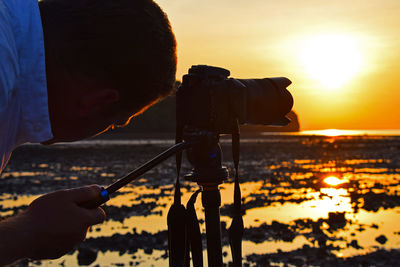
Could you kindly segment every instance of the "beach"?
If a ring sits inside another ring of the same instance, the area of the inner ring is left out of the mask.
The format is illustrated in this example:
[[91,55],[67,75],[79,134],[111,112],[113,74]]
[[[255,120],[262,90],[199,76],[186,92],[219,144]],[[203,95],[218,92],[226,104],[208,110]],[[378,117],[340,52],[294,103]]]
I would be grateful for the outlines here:
[[[400,169],[400,137],[374,135],[342,136],[288,135],[263,135],[255,137],[244,137],[241,142],[240,177],[245,230],[243,241],[243,259],[246,266],[396,266],[400,259]],[[30,202],[42,194],[57,190],[92,184],[106,186],[174,144],[171,138],[148,138],[123,139],[98,139],[69,144],[46,146],[29,144],[16,149],[7,167],[0,178],[0,216],[4,219],[25,209]],[[174,157],[172,157],[121,190],[104,206],[107,216],[106,223],[92,227],[85,241],[69,254],[57,260],[46,261],[20,262],[18,266],[164,266],[169,263],[166,216],[172,201],[176,174]],[[220,186],[222,199],[221,214],[224,264],[232,262],[227,232],[231,222],[233,195],[233,177]],[[198,184],[182,180],[182,197],[184,204],[198,188]],[[230,138],[223,138],[224,164],[233,172]],[[204,213],[199,197],[195,205],[202,229],[204,258],[206,262]],[[189,173],[191,167],[185,158],[181,174]]]

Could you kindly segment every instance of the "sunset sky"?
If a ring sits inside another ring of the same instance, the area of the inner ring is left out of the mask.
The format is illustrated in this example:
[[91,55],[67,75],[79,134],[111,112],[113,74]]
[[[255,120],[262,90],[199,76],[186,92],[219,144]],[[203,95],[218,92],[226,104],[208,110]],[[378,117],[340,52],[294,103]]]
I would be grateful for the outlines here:
[[205,64],[223,67],[230,70],[232,77],[243,78],[255,78],[281,76],[288,77],[293,83],[289,88],[295,99],[294,109],[299,115],[302,130],[334,128],[343,129],[400,129],[400,0],[364,1],[366,0],[338,1],[311,0],[307,1],[225,0],[205,0],[201,1],[187,0],[157,1],[169,16],[178,41],[178,55],[179,59],[177,76],[179,80],[192,64]]

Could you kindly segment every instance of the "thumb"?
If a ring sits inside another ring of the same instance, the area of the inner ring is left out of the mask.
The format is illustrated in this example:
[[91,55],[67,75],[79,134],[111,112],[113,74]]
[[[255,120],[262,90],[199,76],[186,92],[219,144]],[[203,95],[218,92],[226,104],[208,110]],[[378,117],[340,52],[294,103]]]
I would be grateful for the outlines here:
[[100,196],[101,188],[99,185],[90,185],[88,186],[80,187],[67,190],[70,200],[78,204],[94,199]]
[[101,223],[106,219],[106,215],[104,210],[102,208],[98,207],[98,208],[87,210],[89,209],[84,209],[87,220],[88,225],[93,225]]

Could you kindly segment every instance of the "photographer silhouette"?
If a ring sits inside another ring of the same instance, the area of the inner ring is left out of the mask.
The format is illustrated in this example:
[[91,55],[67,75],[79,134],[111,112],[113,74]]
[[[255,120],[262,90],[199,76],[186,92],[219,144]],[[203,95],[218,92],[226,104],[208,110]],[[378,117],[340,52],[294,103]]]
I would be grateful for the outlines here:
[[[0,171],[4,169],[13,149],[22,144],[29,142],[47,144],[75,141],[95,135],[119,125],[126,125],[132,116],[139,114],[158,101],[171,93],[175,81],[176,63],[176,43],[166,14],[152,0],[45,0],[38,2],[34,0],[0,0]],[[17,259],[29,257],[37,259],[60,257],[84,239],[89,226],[103,221],[105,217],[102,208],[86,209],[81,205],[99,194],[102,190],[97,186],[88,186],[82,188],[58,191],[41,197],[34,201],[27,210],[16,216],[0,222],[0,265],[11,263]]]

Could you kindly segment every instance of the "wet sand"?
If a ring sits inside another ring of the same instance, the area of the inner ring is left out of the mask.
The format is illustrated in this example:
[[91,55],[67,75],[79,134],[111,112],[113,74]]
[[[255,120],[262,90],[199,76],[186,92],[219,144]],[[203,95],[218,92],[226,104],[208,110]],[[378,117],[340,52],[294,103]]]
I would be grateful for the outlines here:
[[[400,196],[400,137],[361,136],[343,137],[293,136],[265,136],[242,139],[240,171],[245,228],[243,244],[244,261],[250,266],[371,266],[397,266],[400,259]],[[148,160],[171,145],[171,140],[161,138],[130,141],[106,140],[83,142],[73,145],[61,144],[48,147],[37,145],[26,145],[16,150],[0,180],[0,215],[4,218],[14,214],[25,208],[35,198],[41,194],[60,189],[92,184],[107,185]],[[58,260],[28,263],[34,267],[44,263],[48,266],[73,266],[77,265],[104,266],[164,266],[168,263],[167,252],[166,213],[172,201],[175,164],[173,159],[169,159],[127,187],[113,198],[105,207],[108,219],[104,224],[93,227],[86,240],[74,251]],[[222,201],[221,214],[223,240],[224,261],[227,265],[231,260],[226,231],[229,226],[233,195],[233,185],[230,179],[221,186]],[[222,143],[225,164],[232,170],[231,147],[225,139]],[[197,188],[196,183],[182,182],[184,203]],[[204,217],[199,197],[196,208],[204,234]],[[187,173],[191,168],[185,159],[182,173]]]

